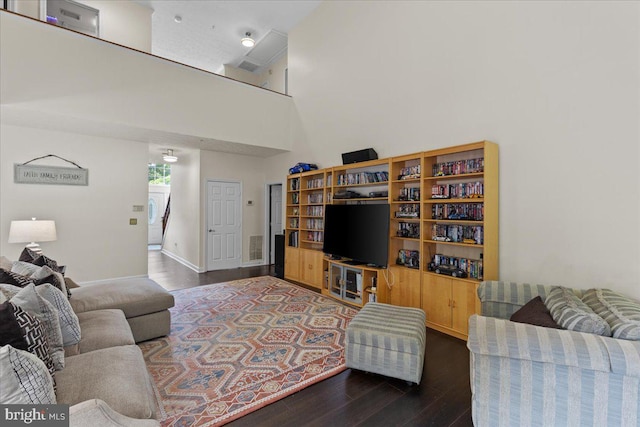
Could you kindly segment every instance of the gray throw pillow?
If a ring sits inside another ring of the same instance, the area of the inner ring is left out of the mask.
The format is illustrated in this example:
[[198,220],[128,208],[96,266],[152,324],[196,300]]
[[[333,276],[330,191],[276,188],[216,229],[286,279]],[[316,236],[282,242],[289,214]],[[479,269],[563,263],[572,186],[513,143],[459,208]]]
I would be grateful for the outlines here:
[[63,343],[64,347],[79,344],[81,337],[81,329],[79,324],[79,320],[69,301],[63,293],[57,288],[50,284],[36,285],[36,292],[43,298],[52,304],[58,310]]
[[590,308],[607,322],[611,328],[612,336],[615,338],[631,340],[640,340],[640,303],[609,289],[589,289],[584,295],[582,299]]
[[53,380],[44,362],[32,353],[14,348],[10,345],[0,346],[0,372],[2,372],[2,387],[0,387],[0,401],[4,404],[56,404],[56,397],[54,391]]
[[582,332],[595,334],[603,336],[611,336],[611,331],[608,323],[598,315],[575,295],[571,289],[563,287],[557,286],[551,289],[545,300],[545,305],[549,309],[554,321],[564,328],[578,332]]
[[[49,302],[38,294],[34,284],[31,284],[21,289],[9,300],[13,303],[34,316],[42,322],[47,339],[48,350],[53,362],[55,370],[61,370],[65,367],[63,341],[58,310]],[[0,285],[6,287],[11,285]]]

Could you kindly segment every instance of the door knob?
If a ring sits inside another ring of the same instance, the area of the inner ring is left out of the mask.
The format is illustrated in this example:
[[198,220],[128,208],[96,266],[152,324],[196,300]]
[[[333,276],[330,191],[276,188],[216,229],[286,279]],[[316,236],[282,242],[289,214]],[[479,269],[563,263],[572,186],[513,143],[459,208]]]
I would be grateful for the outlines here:
[[211,232],[215,232],[215,230],[214,229],[210,229],[207,231]]

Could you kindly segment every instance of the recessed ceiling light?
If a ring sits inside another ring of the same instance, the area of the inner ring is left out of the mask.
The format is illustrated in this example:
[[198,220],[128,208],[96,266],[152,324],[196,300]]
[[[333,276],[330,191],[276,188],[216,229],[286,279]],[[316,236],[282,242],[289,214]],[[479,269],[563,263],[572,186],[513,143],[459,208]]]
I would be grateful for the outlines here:
[[181,23],[182,19],[183,18],[179,15],[175,15],[174,20],[177,23]]

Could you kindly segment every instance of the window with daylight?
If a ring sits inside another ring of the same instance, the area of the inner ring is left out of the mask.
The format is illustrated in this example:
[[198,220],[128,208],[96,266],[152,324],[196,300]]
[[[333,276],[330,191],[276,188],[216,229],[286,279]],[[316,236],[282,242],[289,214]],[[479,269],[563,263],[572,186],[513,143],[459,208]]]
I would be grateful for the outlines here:
[[170,185],[171,175],[171,166],[168,164],[148,164],[148,178],[149,184]]

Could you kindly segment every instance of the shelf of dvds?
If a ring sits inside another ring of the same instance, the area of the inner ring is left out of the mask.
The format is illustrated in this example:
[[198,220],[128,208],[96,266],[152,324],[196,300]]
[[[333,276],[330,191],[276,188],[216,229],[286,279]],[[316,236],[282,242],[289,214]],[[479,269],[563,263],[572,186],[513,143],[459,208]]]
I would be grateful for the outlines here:
[[[371,288],[370,281],[379,282],[375,296],[378,301],[402,306],[421,307],[427,312],[427,326],[462,339],[466,339],[468,317],[480,310],[476,290],[481,280],[498,280],[498,146],[485,140],[480,142],[290,175],[287,179],[285,278],[321,289],[322,293],[359,307],[370,301],[366,290]],[[390,203],[389,261],[387,269],[354,266],[326,258],[322,252],[325,208],[327,204]],[[349,282],[342,273],[348,269],[353,274],[362,274],[366,285],[362,291],[340,289],[340,282]],[[461,270],[466,277],[453,277],[446,275],[453,268]],[[433,270],[440,265],[439,274]]]

